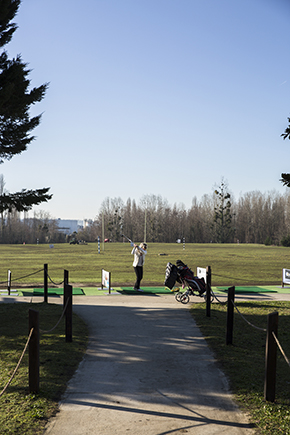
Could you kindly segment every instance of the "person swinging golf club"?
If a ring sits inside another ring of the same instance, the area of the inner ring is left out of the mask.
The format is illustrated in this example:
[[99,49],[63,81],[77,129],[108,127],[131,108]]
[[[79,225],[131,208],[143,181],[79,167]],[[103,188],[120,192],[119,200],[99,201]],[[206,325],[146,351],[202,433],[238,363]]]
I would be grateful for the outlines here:
[[147,244],[144,242],[139,245],[139,246],[132,242],[131,241],[131,246],[133,246],[133,248],[131,254],[134,255],[133,265],[136,276],[136,281],[134,286],[134,290],[137,291],[142,291],[140,288],[140,284],[143,277],[143,267],[145,260],[145,256],[147,253]]

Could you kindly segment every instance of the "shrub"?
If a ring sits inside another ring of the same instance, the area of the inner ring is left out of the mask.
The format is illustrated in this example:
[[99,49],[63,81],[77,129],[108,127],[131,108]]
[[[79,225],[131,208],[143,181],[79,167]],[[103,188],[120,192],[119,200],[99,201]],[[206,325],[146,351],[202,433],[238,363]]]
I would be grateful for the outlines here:
[[290,235],[286,235],[288,236],[284,236],[281,241],[282,246],[286,247],[290,247]]
[[269,246],[273,244],[271,237],[268,236],[265,241],[264,244],[267,246]]

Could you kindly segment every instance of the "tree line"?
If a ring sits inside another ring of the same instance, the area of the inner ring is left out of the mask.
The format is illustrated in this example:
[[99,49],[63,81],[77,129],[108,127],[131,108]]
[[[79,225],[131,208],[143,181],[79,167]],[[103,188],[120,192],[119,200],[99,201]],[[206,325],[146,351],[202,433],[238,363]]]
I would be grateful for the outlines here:
[[98,213],[94,219],[88,222],[84,229],[76,233],[66,236],[59,231],[56,219],[51,218],[49,214],[43,211],[37,212],[31,219],[14,209],[1,212],[0,243],[60,243],[69,242],[72,238],[92,242],[102,241],[103,237],[113,242],[123,242],[122,233],[136,242],[147,241],[147,242],[172,243],[184,238],[186,243],[250,243],[284,245],[290,244],[290,191],[281,194],[276,191],[264,193],[257,191],[245,193],[235,200],[229,192],[226,183],[222,182],[220,186],[211,194],[204,194],[200,200],[193,196],[191,207],[187,209],[181,204],[171,206],[167,200],[158,195],[144,195],[137,204],[135,200],[129,199],[125,202],[120,198],[107,198],[103,201]]
[[129,198],[125,204],[121,198],[106,198],[103,202],[99,212],[94,221],[77,236],[88,241],[96,240],[98,236],[102,239],[102,228],[104,228],[104,237],[116,242],[122,242],[122,233],[134,241],[141,241],[165,243],[170,243],[185,239],[189,243],[255,243],[268,245],[273,244],[277,245],[285,244],[290,237],[290,191],[282,195],[276,191],[264,193],[254,191],[243,194],[238,200],[234,200],[228,191],[224,182],[211,194],[205,194],[199,201],[193,196],[191,208],[187,209],[182,205],[169,205],[167,200],[158,195],[144,195],[138,204]]
[[7,211],[1,215],[0,238],[0,244],[23,244],[62,243],[66,241],[66,236],[58,230],[57,220],[50,218],[49,214],[43,211],[35,212],[33,218],[28,218],[25,213],[23,218],[21,214],[15,209],[11,211]]

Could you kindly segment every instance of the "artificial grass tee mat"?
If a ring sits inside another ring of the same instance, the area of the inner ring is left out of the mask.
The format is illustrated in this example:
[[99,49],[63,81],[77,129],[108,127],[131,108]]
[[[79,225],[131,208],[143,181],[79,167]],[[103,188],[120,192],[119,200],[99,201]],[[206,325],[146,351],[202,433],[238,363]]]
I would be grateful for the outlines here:
[[[178,288],[171,290],[163,286],[155,287],[142,287],[142,291],[135,291],[132,286],[130,287],[114,287],[110,290],[112,294],[134,295],[141,294],[149,295],[160,294],[173,294]],[[281,288],[280,286],[235,286],[235,294],[253,294],[274,293],[290,293],[290,287]],[[85,287],[81,288],[77,287],[73,287],[73,295],[94,296],[107,295],[109,292],[107,288],[102,289],[95,287]],[[35,288],[33,289],[29,289],[11,290],[11,295],[20,296],[44,296],[44,288]],[[63,296],[63,288],[48,288],[48,296]],[[228,289],[225,285],[220,287],[212,287],[213,292],[227,295]],[[7,294],[7,290],[0,290],[0,295]],[[179,291],[183,291],[181,287]]]
[[132,287],[122,287],[120,291],[119,289],[118,292],[126,294],[138,294],[142,293],[151,294],[168,294],[173,292],[169,289],[164,287],[142,287],[142,291],[137,291]]
[[[284,290],[278,287],[272,286],[235,286],[235,294],[253,294],[271,292],[271,293],[286,292],[290,292],[290,289]],[[118,292],[125,294],[138,294],[142,293],[149,294],[168,294],[173,292],[169,289],[164,287],[142,287],[142,292],[136,291],[131,287],[122,287],[122,291],[118,290]],[[228,287],[212,287],[212,291],[219,293],[228,293]],[[185,291],[183,290],[181,289],[180,291]]]
[[[63,295],[63,288],[48,288],[48,295],[52,296],[53,295]],[[33,295],[36,296],[40,296],[44,295],[44,289],[42,288],[37,288],[33,289]],[[77,287],[73,287],[72,292],[73,290],[73,295],[84,295],[84,293],[82,289]]]
[[[235,287],[235,293],[242,294],[260,293],[271,292],[276,293],[277,291],[277,289],[272,288],[268,287],[248,286],[244,286],[240,287],[239,286]],[[226,292],[227,294],[228,288],[229,287],[217,287],[217,290],[222,292]]]

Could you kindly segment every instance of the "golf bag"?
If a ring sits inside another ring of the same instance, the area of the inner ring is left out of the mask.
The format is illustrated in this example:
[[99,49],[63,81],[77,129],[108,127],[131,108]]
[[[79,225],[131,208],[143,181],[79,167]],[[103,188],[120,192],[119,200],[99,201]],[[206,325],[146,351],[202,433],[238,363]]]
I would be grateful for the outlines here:
[[178,277],[177,274],[177,266],[169,262],[166,267],[165,276],[165,280],[164,284],[166,288],[167,287],[171,290],[172,290],[176,282]]
[[174,287],[176,281],[181,284],[183,288],[187,286],[193,291],[197,291],[201,297],[206,290],[206,286],[204,278],[195,277],[191,269],[180,260],[177,260],[176,265],[171,264],[173,263],[168,263],[166,268],[165,279],[164,285],[171,289]]

